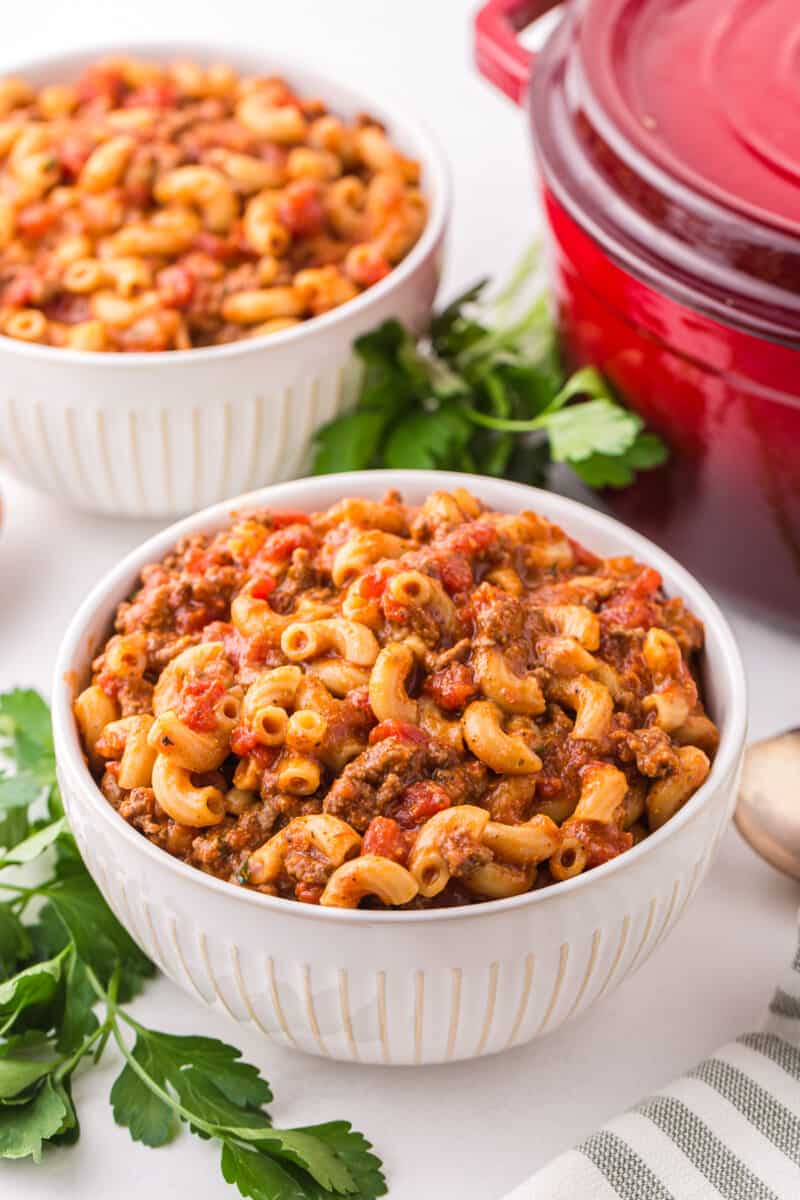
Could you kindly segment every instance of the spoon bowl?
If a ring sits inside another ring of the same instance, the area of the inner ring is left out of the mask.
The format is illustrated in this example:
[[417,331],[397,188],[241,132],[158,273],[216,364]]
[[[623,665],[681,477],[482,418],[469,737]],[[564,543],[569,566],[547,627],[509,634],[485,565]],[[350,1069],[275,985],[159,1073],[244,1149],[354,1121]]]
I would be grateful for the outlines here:
[[753,743],[745,752],[735,823],[742,836],[761,857],[784,874],[800,880],[800,728]]

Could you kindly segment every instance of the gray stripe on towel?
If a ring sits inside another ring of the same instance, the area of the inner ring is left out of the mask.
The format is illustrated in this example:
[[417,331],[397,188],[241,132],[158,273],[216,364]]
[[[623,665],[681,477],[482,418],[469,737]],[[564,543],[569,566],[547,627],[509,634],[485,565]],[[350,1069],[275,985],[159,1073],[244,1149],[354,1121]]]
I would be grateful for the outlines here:
[[672,1192],[667,1189],[638,1154],[619,1136],[607,1130],[600,1130],[588,1138],[576,1148],[584,1154],[603,1175],[622,1200],[676,1200]]
[[702,1063],[689,1074],[712,1088],[727,1100],[768,1140],[794,1163],[800,1164],[800,1120],[784,1105],[743,1071],[723,1060],[712,1058]]
[[800,1050],[782,1038],[770,1033],[751,1033],[739,1037],[737,1041],[768,1058],[788,1073],[794,1079],[800,1081]]
[[685,1103],[670,1096],[655,1096],[636,1107],[636,1111],[649,1119],[667,1135],[725,1200],[781,1200],[778,1196],[741,1161]]
[[787,1018],[800,1020],[800,997],[790,994],[778,986],[769,1007],[769,1011],[776,1015]]

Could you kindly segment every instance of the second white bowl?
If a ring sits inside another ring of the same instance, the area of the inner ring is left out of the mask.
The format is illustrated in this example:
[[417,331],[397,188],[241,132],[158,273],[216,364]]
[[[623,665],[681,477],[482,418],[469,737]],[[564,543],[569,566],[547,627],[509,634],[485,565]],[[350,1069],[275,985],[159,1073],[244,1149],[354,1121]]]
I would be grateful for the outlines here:
[[347,474],[285,483],[240,499],[236,504],[321,509],[345,495],[381,496],[389,487],[399,488],[409,502],[419,503],[432,489],[465,486],[492,507],[508,512],[534,508],[601,555],[631,554],[661,571],[668,593],[682,596],[706,627],[705,677],[708,706],[721,731],[721,744],[708,780],[674,818],[627,853],[575,879],[519,897],[460,908],[382,913],[318,908],[249,892],[205,874],[169,856],[129,826],[107,803],[85,765],[72,712],[75,691],[85,683],[93,656],[107,636],[117,604],[130,594],[142,565],[162,558],[182,534],[220,529],[230,518],[230,504],[220,505],[163,531],[129,556],[90,594],[67,631],[55,669],[53,715],[59,775],[70,821],[86,863],[113,910],[142,948],[180,988],[241,1022],[249,1022],[278,1043],[337,1059],[390,1065],[433,1063],[490,1054],[548,1033],[598,1001],[640,966],[675,925],[708,870],[733,805],[745,734],[745,685],[742,665],[728,624],[708,594],[683,568],[654,545],[603,514],[553,494],[502,481],[446,473],[401,471]]
[[[383,122],[399,148],[422,163],[422,189],[429,203],[429,221],[418,243],[388,277],[342,307],[281,333],[222,346],[161,353],[103,354],[40,346],[0,336],[0,453],[20,478],[83,509],[109,514],[142,517],[177,516],[260,486],[294,477],[306,471],[312,431],[353,401],[359,372],[352,351],[353,340],[393,316],[416,331],[426,325],[438,284],[449,205],[448,172],[441,153],[429,135],[402,114],[300,65],[245,51],[183,45],[121,46],[115,50],[163,61],[183,56],[207,63],[225,57],[240,72],[284,74],[301,93],[323,97],[333,111],[349,117],[366,110]],[[14,72],[38,84],[72,78],[101,54],[95,50],[20,64]]]

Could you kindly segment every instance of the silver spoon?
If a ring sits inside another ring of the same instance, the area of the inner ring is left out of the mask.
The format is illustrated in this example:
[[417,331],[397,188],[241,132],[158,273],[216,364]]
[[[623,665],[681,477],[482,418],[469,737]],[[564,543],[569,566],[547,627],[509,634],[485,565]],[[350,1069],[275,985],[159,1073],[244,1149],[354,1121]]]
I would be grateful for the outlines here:
[[800,880],[800,728],[752,744],[746,751],[737,807],[734,820],[739,831],[752,848],[764,859],[783,873]]

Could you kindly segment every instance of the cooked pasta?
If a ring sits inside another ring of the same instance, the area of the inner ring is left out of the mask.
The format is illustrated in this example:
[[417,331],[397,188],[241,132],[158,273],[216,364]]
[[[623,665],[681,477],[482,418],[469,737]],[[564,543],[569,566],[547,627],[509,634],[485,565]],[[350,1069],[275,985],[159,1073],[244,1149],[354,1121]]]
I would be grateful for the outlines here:
[[[258,509],[213,535],[189,535],[161,563],[148,566],[131,598],[119,606],[113,630],[74,709],[90,765],[109,803],[146,837],[204,872],[265,894],[326,907],[426,907],[502,900],[575,877],[623,854],[670,819],[706,780],[719,735],[703,706],[698,671],[703,628],[679,599],[666,597],[659,574],[629,558],[600,559],[534,513],[499,514],[460,490],[434,493],[417,508],[390,492],[382,501],[348,498],[319,514]],[[239,177],[249,179],[250,165],[236,162]],[[247,119],[267,120],[256,105]]]
[[159,63],[118,56],[89,65],[77,78],[35,88],[14,77],[0,83],[0,333],[18,340],[95,352],[183,350],[276,333],[345,303],[385,278],[416,244],[428,220],[418,163],[399,152],[380,122],[364,113],[347,120],[328,112],[320,98],[300,96],[287,81],[274,77],[242,77],[225,64],[206,67],[187,61]]

